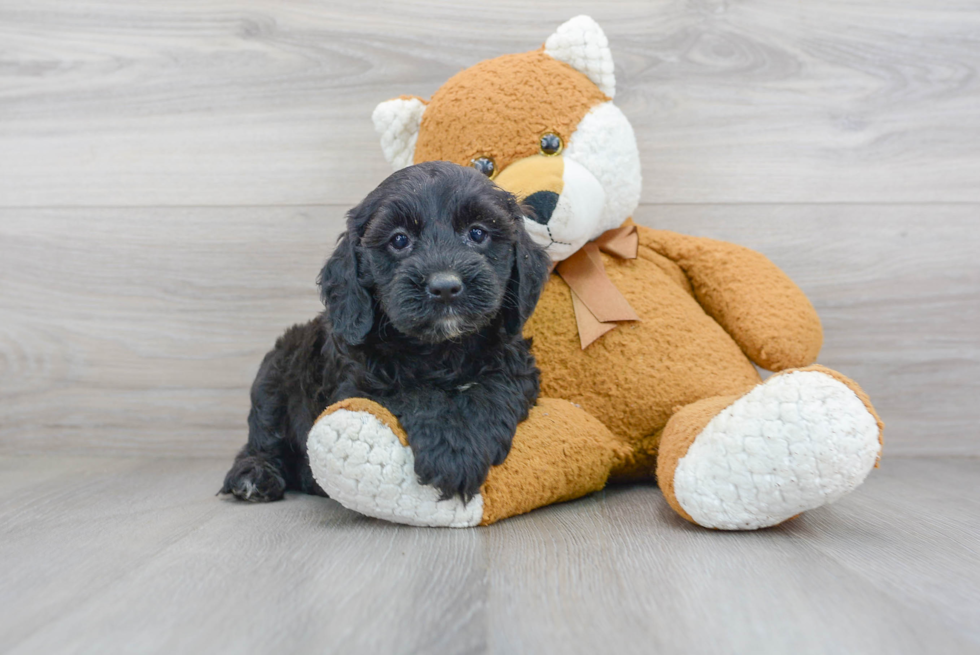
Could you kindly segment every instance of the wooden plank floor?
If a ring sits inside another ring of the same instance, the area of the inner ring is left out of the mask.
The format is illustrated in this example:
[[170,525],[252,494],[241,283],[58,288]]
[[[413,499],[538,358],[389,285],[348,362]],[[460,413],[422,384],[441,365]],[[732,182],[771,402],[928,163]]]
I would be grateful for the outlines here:
[[485,528],[448,530],[402,527],[361,517],[326,499],[291,494],[284,502],[255,506],[213,496],[227,462],[215,459],[75,458],[7,457],[0,462],[0,649],[10,654],[150,652],[207,653],[658,653],[980,653],[980,460],[888,458],[861,489],[835,505],[810,512],[784,526],[753,533],[712,532],[689,525],[672,512],[655,486],[620,487]]

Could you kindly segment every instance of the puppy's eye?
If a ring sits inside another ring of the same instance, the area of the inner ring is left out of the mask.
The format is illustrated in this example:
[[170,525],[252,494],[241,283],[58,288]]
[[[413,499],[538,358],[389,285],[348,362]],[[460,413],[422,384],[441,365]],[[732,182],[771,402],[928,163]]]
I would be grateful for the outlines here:
[[541,153],[547,156],[559,155],[562,150],[563,146],[561,138],[555,134],[550,132],[543,135],[540,140],[540,147]]
[[495,164],[492,158],[485,157],[481,157],[472,160],[471,165],[477,170],[487,177],[492,179],[496,174]]
[[487,239],[489,235],[487,231],[480,227],[475,226],[470,228],[469,233],[469,238],[474,242],[478,244],[483,243]]
[[405,233],[397,233],[390,238],[389,244],[392,249],[400,251],[406,249],[410,244],[410,239]]

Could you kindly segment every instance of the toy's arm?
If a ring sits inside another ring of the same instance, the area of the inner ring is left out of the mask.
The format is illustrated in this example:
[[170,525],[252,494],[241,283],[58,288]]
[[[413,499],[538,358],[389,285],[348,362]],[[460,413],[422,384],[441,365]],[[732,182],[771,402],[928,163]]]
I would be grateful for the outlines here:
[[[539,398],[526,420],[518,424],[511,451],[502,464],[492,467],[478,493],[468,503],[456,496],[441,499],[437,489],[421,483],[415,471],[415,459],[405,429],[388,409],[366,398],[352,398],[331,405],[320,415],[309,434],[307,448],[311,472],[318,483],[330,497],[354,511],[399,523],[440,527],[460,527],[485,525],[552,503],[570,500],[603,488],[612,470],[631,458],[632,449],[587,412],[565,400]],[[469,434],[479,441],[479,432]]]
[[761,367],[774,371],[810,365],[815,361],[822,344],[822,327],[815,310],[804,294],[784,273],[762,254],[730,243],[638,226],[640,246],[645,246],[677,263],[689,279],[698,302],[732,337],[751,360]]

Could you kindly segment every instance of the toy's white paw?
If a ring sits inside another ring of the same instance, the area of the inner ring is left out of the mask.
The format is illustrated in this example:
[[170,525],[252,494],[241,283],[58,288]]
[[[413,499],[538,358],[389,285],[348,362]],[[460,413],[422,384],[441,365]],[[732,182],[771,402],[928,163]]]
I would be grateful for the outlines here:
[[837,500],[861,484],[875,464],[881,448],[877,421],[851,388],[831,376],[817,371],[800,371],[774,376],[723,410],[708,423],[678,463],[674,476],[674,492],[680,505],[701,526],[723,529],[746,530],[775,525],[802,512]]
[[407,525],[438,527],[470,527],[480,524],[483,514],[483,498],[478,494],[465,504],[457,497],[439,501],[439,493],[434,487],[419,485],[414,469],[414,457],[410,448],[403,446],[391,429],[368,412],[341,409],[317,420],[308,437],[308,453],[314,477],[329,496],[347,508],[365,515]]

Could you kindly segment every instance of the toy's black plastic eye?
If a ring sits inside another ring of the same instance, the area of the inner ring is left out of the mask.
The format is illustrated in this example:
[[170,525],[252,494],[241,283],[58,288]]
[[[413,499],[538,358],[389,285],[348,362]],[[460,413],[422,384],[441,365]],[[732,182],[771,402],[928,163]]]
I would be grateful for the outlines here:
[[552,156],[557,155],[562,151],[563,145],[561,138],[557,135],[549,132],[543,135],[540,140],[540,147],[541,153],[547,156]]
[[406,234],[402,233],[397,233],[390,238],[389,245],[395,250],[403,250],[409,246],[410,240]]
[[495,164],[492,158],[485,157],[481,157],[472,160],[471,165],[477,170],[489,178],[493,178],[496,172]]
[[486,240],[488,236],[488,232],[484,229],[480,227],[475,226],[470,229],[469,234],[469,238],[477,244],[482,243]]

